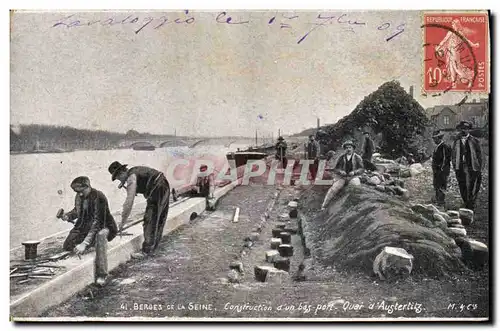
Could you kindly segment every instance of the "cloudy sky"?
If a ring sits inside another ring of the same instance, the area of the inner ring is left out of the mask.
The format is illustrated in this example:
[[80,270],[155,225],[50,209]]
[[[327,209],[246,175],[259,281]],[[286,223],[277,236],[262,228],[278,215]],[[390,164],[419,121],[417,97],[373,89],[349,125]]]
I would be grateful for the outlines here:
[[11,27],[11,124],[40,123],[124,132],[130,129],[146,132],[170,134],[177,128],[177,135],[239,135],[252,136],[257,128],[262,136],[280,130],[285,134],[291,134],[316,125],[316,116],[324,123],[333,123],[351,111],[364,97],[386,81],[397,79],[406,90],[413,84],[416,98],[424,108],[438,104],[456,103],[464,96],[460,93],[448,93],[440,97],[421,97],[422,73],[422,13],[417,11],[366,12],[314,11],[277,12],[273,11],[229,11],[225,14],[216,11],[162,12],[52,12],[36,13],[18,12],[13,15]]

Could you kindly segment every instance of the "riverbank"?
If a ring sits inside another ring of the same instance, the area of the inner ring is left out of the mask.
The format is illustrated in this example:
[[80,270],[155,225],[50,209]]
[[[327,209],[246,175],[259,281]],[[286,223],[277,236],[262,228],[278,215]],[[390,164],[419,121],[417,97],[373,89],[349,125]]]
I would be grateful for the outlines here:
[[[254,265],[266,265],[264,252],[269,249],[271,230],[276,226],[278,216],[287,210],[287,203],[306,188],[262,186],[254,185],[237,187],[221,200],[215,212],[205,213],[195,220],[164,239],[156,255],[146,260],[129,262],[114,270],[110,285],[102,289],[88,288],[64,303],[45,312],[44,317],[126,318],[141,319],[165,318],[169,319],[186,318],[240,319],[248,320],[253,318],[292,319],[401,318],[417,317],[422,320],[436,318],[470,318],[487,317],[489,313],[488,286],[483,276],[445,281],[430,279],[415,280],[410,278],[395,282],[382,282],[370,275],[314,265],[313,271],[305,281],[295,282],[291,277],[280,284],[260,283],[253,278]],[[244,239],[254,231],[267,207],[275,198],[275,193],[279,193],[268,221],[263,225],[258,239],[242,258],[244,272],[238,284],[228,283],[229,263],[241,256]],[[302,246],[297,242],[298,236],[293,236],[294,255],[291,259],[290,275],[295,275],[303,258]],[[231,222],[235,207],[240,207],[240,219],[238,223]],[[322,280],[325,274],[331,275],[328,281]]]

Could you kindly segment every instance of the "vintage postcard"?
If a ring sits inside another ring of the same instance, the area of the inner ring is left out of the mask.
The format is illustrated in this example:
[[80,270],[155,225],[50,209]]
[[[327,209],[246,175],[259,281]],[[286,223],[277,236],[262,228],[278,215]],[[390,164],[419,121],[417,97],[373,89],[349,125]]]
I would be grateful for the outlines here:
[[10,57],[10,317],[15,322],[54,321],[491,321],[491,266],[490,137],[490,12],[486,10],[258,10],[186,10],[10,11]]

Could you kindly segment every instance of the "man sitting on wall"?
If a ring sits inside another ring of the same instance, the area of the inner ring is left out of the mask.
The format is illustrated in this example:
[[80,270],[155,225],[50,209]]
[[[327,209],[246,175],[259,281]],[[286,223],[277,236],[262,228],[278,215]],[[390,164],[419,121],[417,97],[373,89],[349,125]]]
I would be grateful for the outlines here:
[[352,141],[348,140],[343,145],[345,152],[338,160],[334,170],[334,182],[328,191],[324,199],[321,209],[324,210],[331,200],[343,187],[351,182],[359,182],[359,176],[364,172],[363,163],[361,156],[354,152],[355,146]]

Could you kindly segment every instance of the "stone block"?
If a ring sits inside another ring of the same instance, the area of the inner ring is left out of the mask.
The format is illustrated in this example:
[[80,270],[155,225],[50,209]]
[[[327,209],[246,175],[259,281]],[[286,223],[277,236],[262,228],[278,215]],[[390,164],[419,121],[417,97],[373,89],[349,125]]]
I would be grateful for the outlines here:
[[405,250],[401,248],[387,246],[378,254],[373,263],[373,270],[376,275],[382,280],[391,279],[399,277],[406,277],[410,275],[412,270],[413,264],[413,256]]
[[466,236],[467,234],[466,230],[464,228],[448,227],[446,230],[448,234],[448,232],[452,234],[451,237],[454,238],[462,236]]
[[265,282],[272,284],[280,284],[284,283],[289,279],[289,275],[288,272],[274,268],[268,270],[266,277]]
[[282,257],[278,257],[274,262],[274,267],[280,270],[283,270],[289,272],[290,268],[290,260],[287,258]]
[[227,277],[229,282],[232,283],[239,283],[239,274],[236,270],[232,269],[228,272],[228,276]]
[[459,212],[454,210],[448,210],[446,213],[452,218],[459,218],[460,216]]
[[240,261],[234,261],[230,263],[229,267],[231,270],[235,270],[240,273],[243,273],[243,263]]
[[298,213],[297,209],[292,209],[294,210],[290,210],[289,214],[290,218],[297,218],[298,214]]
[[280,244],[281,246],[282,242],[281,238],[272,238],[271,241],[271,246],[270,244],[271,249],[273,249],[277,250]]
[[284,230],[280,228],[274,228],[276,229],[272,229],[272,237],[277,238],[279,238],[280,237],[280,233]]
[[472,210],[463,208],[460,208],[459,211],[459,216],[462,222],[462,224],[467,226],[473,223],[474,221],[474,213]]
[[288,244],[281,244],[278,248],[278,249],[280,256],[285,257],[293,256],[293,246]]
[[368,181],[369,184],[376,186],[381,184],[381,181],[379,177],[377,176],[373,176],[369,178]]
[[487,245],[479,241],[468,238],[461,238],[456,240],[457,245],[461,248],[462,253],[462,257],[465,263],[475,269],[480,269],[486,265],[489,261],[489,251]]
[[283,244],[290,244],[291,242],[291,234],[288,232],[283,231],[282,233],[281,231],[279,238],[281,238]]
[[375,188],[376,190],[381,192],[385,192],[385,186],[383,185],[376,185]]
[[266,262],[273,263],[280,255],[279,251],[277,250],[271,250],[266,252]]
[[296,209],[298,206],[298,202],[296,201],[291,201],[288,203],[288,207],[292,209]]
[[460,224],[461,226],[462,222],[461,224],[461,219],[457,218],[451,218],[447,221],[448,225],[452,226],[450,225]]
[[267,274],[269,270],[275,269],[274,267],[266,266],[255,266],[254,269],[254,276],[257,281],[264,282],[266,281]]

